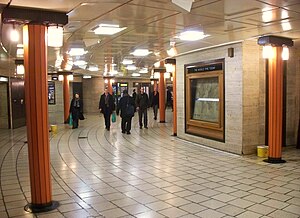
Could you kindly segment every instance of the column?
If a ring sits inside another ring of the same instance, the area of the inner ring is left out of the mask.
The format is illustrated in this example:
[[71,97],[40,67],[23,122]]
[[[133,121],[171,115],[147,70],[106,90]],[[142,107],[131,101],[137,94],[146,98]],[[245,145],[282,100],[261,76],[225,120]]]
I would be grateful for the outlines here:
[[159,109],[160,123],[165,123],[165,88],[166,90],[165,85],[164,71],[162,71],[161,73],[160,71],[159,88]]
[[25,78],[25,89],[26,111],[27,138],[28,144],[29,167],[31,191],[31,203],[25,206],[25,210],[31,212],[39,212],[48,211],[54,209],[58,206],[58,202],[52,201],[52,190],[51,183],[50,160],[49,139],[48,124],[48,105],[47,72],[47,47],[45,33],[46,35],[46,27],[43,25],[34,24],[24,25],[23,31]]
[[177,136],[177,102],[176,85],[176,66],[175,64],[174,70],[172,74],[173,74],[173,136]]
[[108,79],[108,84],[107,89],[108,87],[108,91],[112,96],[113,93],[112,80],[113,79]]
[[269,78],[268,83],[269,87],[268,94],[268,108],[269,106],[268,113],[269,113],[268,118],[268,141],[269,151],[268,158],[265,162],[276,163],[284,163],[285,161],[281,159],[282,153],[282,126],[283,118],[282,120],[283,106],[283,61],[281,57],[282,47],[273,47],[274,58],[269,58]]
[[64,109],[64,122],[67,123],[68,123],[69,112],[70,106],[70,98],[69,83],[68,76],[66,75],[62,76],[64,77],[63,82],[63,93]]

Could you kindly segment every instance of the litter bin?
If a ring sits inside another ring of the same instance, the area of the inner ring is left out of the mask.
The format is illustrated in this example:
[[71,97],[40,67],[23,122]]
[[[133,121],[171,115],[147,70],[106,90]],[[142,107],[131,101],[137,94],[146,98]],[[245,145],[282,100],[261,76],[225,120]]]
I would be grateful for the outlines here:
[[50,126],[51,128],[51,132],[54,134],[58,133],[57,132],[57,125],[52,125]]
[[268,146],[257,146],[257,156],[260,157],[266,158],[268,155]]

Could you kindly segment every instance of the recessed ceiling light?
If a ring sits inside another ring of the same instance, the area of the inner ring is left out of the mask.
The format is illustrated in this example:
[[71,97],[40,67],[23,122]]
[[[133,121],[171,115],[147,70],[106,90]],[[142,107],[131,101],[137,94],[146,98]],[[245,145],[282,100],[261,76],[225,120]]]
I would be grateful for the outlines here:
[[90,71],[98,71],[99,70],[98,66],[94,65],[95,66],[89,66],[88,69]]
[[93,77],[89,75],[85,75],[84,74],[83,79],[89,79]]
[[141,76],[140,73],[132,73],[132,77],[140,77]]
[[136,49],[135,51],[131,53],[132,55],[137,56],[146,56],[151,53],[153,53],[148,51],[150,50],[146,49]]
[[148,73],[148,68],[142,68],[139,72],[140,74],[144,74]]
[[122,63],[124,65],[129,65],[133,64],[133,60],[125,59],[124,59]]
[[82,60],[78,60],[74,62],[74,65],[79,66],[84,66],[88,63],[86,61]]
[[134,71],[138,68],[134,65],[128,65],[126,68],[126,69],[132,71]]
[[126,29],[128,27],[124,27],[120,28],[119,25],[104,24],[100,24],[95,30],[94,28],[94,33],[98,35],[113,35]]
[[67,53],[71,56],[81,56],[87,53],[88,52],[83,49],[85,48],[71,48],[69,52]]
[[203,31],[190,30],[186,30],[188,31],[185,31],[181,33],[180,32],[179,38],[180,40],[187,41],[194,41],[202,39],[208,36],[203,33]]

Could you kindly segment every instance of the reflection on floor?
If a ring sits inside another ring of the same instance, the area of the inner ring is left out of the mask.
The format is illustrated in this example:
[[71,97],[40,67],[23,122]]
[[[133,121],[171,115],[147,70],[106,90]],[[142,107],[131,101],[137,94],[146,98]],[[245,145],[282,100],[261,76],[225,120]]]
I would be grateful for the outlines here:
[[[287,149],[284,153],[285,164],[271,165],[263,162],[254,155],[243,157],[214,150],[192,144],[171,136],[172,130],[171,122],[162,124],[150,119],[149,129],[140,130],[135,116],[131,135],[122,134],[118,123],[114,123],[110,131],[105,131],[103,118],[98,116],[87,116],[86,120],[81,122],[78,129],[73,130],[66,126],[60,125],[57,135],[51,135],[51,163],[53,190],[53,200],[60,201],[60,207],[53,211],[41,214],[28,214],[22,209],[30,200],[30,187],[28,167],[28,160],[25,127],[14,131],[0,130],[0,159],[1,167],[0,181],[1,188],[0,217],[98,217],[216,217],[279,217],[283,218],[300,216],[300,151],[295,149]],[[169,111],[168,117],[169,121],[171,116]]]

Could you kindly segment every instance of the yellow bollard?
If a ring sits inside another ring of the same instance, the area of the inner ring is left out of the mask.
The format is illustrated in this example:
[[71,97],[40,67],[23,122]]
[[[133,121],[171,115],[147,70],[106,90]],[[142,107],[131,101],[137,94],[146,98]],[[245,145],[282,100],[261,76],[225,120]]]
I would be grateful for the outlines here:
[[260,157],[264,157],[262,158],[268,157],[268,146],[257,146],[257,156]]
[[57,125],[51,125],[51,132],[54,134],[58,133],[57,132]]

